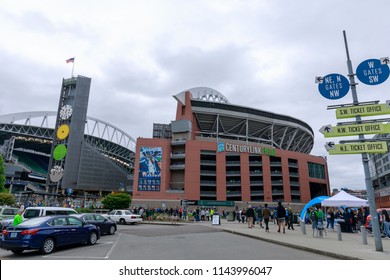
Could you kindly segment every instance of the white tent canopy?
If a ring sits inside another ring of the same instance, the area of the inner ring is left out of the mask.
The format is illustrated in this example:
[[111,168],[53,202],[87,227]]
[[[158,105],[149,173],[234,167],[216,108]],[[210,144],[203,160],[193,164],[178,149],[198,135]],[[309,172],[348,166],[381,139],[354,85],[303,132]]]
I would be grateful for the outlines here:
[[321,206],[340,207],[340,206],[353,207],[357,207],[368,206],[368,201],[354,196],[349,194],[342,190],[340,192],[333,196],[329,198],[324,200],[321,202]]

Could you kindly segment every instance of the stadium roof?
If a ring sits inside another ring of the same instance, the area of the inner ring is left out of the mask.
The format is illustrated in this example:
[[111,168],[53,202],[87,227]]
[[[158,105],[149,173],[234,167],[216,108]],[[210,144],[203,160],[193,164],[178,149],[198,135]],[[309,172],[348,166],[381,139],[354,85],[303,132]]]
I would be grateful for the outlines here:
[[232,104],[219,92],[210,88],[200,87],[183,91],[173,97],[185,106],[185,92],[191,92],[192,97],[191,102],[192,111],[195,116],[199,130],[197,134],[201,136],[211,137],[268,144],[276,148],[309,154],[313,148],[314,142],[314,133],[311,127],[306,123],[298,119],[284,115]]

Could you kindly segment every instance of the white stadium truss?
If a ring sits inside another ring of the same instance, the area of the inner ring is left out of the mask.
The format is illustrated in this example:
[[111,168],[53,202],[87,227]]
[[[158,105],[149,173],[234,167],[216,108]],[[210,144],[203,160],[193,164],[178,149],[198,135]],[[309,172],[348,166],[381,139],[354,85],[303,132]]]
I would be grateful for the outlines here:
[[[133,158],[136,143],[135,139],[120,129],[108,123],[93,117],[87,117],[87,120],[85,128],[85,140],[99,150],[107,155],[117,157],[126,160]],[[25,112],[0,115],[0,132],[4,132],[46,139],[50,140],[54,138],[54,130],[57,113],[54,111],[36,111],[34,112]]]

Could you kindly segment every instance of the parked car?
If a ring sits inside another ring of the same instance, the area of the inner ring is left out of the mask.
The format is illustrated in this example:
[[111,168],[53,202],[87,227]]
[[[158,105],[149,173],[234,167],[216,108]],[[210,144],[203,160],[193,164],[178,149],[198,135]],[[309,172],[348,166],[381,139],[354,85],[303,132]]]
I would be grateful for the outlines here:
[[0,248],[7,250],[11,250],[14,254],[20,254],[25,250],[38,250],[43,254],[49,254],[58,247],[72,244],[85,243],[92,245],[94,245],[100,237],[100,230],[94,225],[87,223],[76,217],[65,215],[59,216],[47,216],[39,217],[25,221],[16,226],[10,226],[2,232],[3,234],[0,243]]
[[76,214],[71,216],[75,216],[79,218],[85,222],[92,224],[96,226],[100,229],[101,234],[110,234],[112,235],[116,233],[117,227],[116,223],[109,218],[108,217],[104,217],[100,214],[90,213],[85,213],[81,214]]
[[[369,214],[366,219],[365,225],[364,225],[366,230],[370,232],[372,232],[372,231],[371,214]],[[389,215],[390,215],[390,208],[379,208],[375,211],[379,214],[379,222],[381,226],[382,224],[382,210],[386,210]]]
[[0,209],[0,221],[5,220],[3,219],[8,219],[12,218],[13,219],[18,212],[19,210],[19,208],[6,206],[1,206]]
[[[71,208],[61,207],[53,207],[39,206],[37,207],[27,207],[22,214],[22,218],[24,222],[26,220],[28,219],[42,216],[59,215],[64,215],[77,214],[77,211]],[[4,219],[1,223],[1,230],[6,229],[8,225],[13,223],[13,218],[9,219]]]
[[123,224],[127,224],[128,223],[133,224],[137,223],[142,222],[142,218],[141,215],[135,214],[133,213],[129,210],[112,210],[105,216],[108,217],[112,220],[117,223]]

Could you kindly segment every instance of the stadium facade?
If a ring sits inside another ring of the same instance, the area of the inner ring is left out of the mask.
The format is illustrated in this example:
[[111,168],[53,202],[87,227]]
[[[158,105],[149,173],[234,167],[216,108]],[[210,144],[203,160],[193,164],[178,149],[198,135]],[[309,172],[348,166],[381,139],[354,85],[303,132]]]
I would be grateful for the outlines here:
[[168,207],[177,205],[182,201],[197,205],[220,206],[231,206],[240,204],[285,201],[283,202],[296,204],[306,203],[315,197],[322,195],[330,195],[328,172],[326,158],[318,156],[310,155],[314,141],[314,132],[307,123],[292,117],[237,105],[231,104],[225,96],[211,88],[200,87],[184,91],[174,96],[177,102],[176,119],[169,124],[154,124],[153,138],[137,138],[133,194],[133,205],[139,206]]

